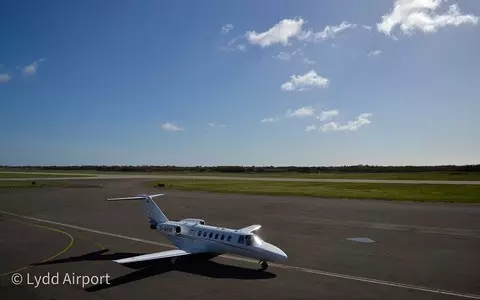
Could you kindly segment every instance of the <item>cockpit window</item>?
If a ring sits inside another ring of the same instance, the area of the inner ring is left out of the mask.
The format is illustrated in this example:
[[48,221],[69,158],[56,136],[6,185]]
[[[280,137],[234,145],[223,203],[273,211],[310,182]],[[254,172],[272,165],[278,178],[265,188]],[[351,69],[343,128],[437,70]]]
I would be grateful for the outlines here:
[[255,245],[257,246],[262,244],[262,240],[257,236],[254,234],[250,234],[245,236],[246,245],[248,246]]
[[244,244],[245,243],[245,239],[243,235],[240,235],[238,238],[238,243],[240,244]]

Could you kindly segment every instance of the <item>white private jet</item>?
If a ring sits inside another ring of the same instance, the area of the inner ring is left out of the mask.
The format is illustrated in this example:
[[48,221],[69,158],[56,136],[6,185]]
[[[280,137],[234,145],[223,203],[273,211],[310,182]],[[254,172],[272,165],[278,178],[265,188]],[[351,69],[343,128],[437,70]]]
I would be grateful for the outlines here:
[[221,227],[206,225],[203,219],[185,219],[178,221],[169,221],[165,215],[152,199],[156,197],[163,196],[165,194],[157,194],[155,195],[139,195],[134,197],[116,198],[108,198],[107,201],[140,200],[143,202],[143,206],[148,216],[151,229],[155,229],[166,236],[178,249],[165,251],[116,260],[117,263],[124,264],[166,258],[170,258],[173,264],[179,257],[196,254],[208,254],[217,255],[228,253],[251,258],[258,259],[261,264],[261,270],[266,270],[268,267],[268,262],[278,261],[287,259],[287,255],[279,248],[271,244],[264,241],[253,232],[259,229],[262,225],[252,225],[238,230]]

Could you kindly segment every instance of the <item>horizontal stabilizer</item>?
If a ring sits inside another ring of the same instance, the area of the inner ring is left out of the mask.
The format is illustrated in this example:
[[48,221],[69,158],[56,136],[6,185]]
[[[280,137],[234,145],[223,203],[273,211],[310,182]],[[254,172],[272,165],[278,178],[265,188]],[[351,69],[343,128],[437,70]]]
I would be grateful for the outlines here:
[[239,229],[238,231],[242,233],[250,233],[257,230],[261,228],[261,225],[260,225],[256,224],[258,225],[253,225]]
[[175,250],[171,250],[159,252],[148,254],[127,258],[116,260],[113,261],[122,264],[132,263],[137,262],[153,260],[165,258],[171,258],[183,256],[191,254],[192,253],[188,252],[181,250],[177,249]]
[[153,198],[161,196],[163,196],[166,194],[154,194],[152,195],[142,195],[131,197],[112,198],[108,198],[105,200],[110,201],[119,201],[136,200],[143,200],[149,198]]
[[105,200],[110,201],[117,201],[134,200],[143,200],[146,198],[144,197],[124,197],[122,198],[108,198]]

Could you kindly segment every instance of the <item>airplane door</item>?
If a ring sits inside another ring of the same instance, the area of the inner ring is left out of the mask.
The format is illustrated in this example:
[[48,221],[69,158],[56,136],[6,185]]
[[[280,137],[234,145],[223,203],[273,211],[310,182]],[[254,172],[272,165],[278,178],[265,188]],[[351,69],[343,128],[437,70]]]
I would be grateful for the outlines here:
[[191,229],[193,230],[190,230],[190,236],[195,236],[195,230]]

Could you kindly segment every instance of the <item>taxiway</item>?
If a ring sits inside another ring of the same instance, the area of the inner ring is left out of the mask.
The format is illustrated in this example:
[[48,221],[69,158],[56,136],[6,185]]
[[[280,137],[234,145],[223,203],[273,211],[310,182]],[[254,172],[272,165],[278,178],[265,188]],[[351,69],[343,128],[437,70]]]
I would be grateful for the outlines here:
[[[258,264],[248,259],[226,256],[209,261],[186,261],[174,266],[161,262],[134,269],[114,263],[113,259],[169,249],[168,241],[150,229],[139,202],[115,203],[103,201],[106,197],[129,196],[141,193],[158,193],[159,189],[145,187],[140,178],[124,180],[81,180],[80,188],[10,189],[0,190],[0,297],[4,299],[50,299],[54,298],[83,299],[157,299],[162,296],[177,299],[256,299],[265,297],[275,299],[480,299],[480,206],[464,204],[443,204],[357,200],[322,199],[305,197],[279,197],[211,194],[207,193],[171,191],[156,202],[171,220],[193,217],[205,219],[208,224],[238,228],[252,224],[262,224],[259,234],[268,241],[278,245],[289,255],[289,259],[282,265],[271,264],[267,272],[257,272]],[[11,283],[11,275],[18,272],[25,278],[28,274],[39,276],[50,273],[96,276],[109,275],[111,279],[109,285],[42,285],[36,288],[24,282],[18,286]],[[361,243],[349,240],[356,237],[370,238],[374,243]]]

